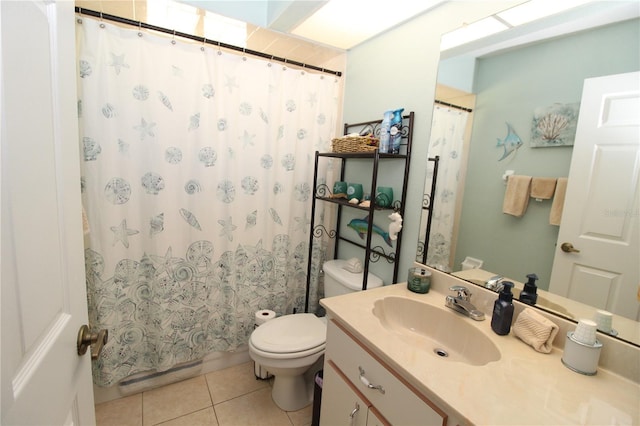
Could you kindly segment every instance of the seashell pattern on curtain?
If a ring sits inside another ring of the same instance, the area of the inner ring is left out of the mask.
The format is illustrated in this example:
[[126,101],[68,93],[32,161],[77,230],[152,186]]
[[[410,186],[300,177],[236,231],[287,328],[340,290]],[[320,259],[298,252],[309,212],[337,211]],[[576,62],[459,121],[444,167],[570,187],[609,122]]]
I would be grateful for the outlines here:
[[[260,59],[245,57],[192,43],[177,41],[112,25],[84,17],[77,23],[78,79],[83,202],[91,228],[85,251],[89,314],[92,327],[108,329],[110,338],[94,368],[94,383],[105,387],[139,371],[166,370],[176,364],[201,358],[211,352],[233,350],[245,344],[254,326],[254,311],[270,308],[280,314],[304,310],[314,158],[315,150],[328,151],[336,128],[339,89],[336,77],[294,70]],[[310,312],[317,308],[317,276],[324,251],[319,239],[313,255]],[[321,184],[332,172],[330,163],[319,173]],[[322,219],[325,213],[320,205],[316,213]]]
[[[432,223],[427,254],[427,265],[437,265],[442,270],[450,270],[451,252],[455,214],[456,201],[459,195],[460,183],[460,172],[464,139],[464,134],[469,113],[458,109],[451,109],[435,105],[433,113],[432,128],[428,152],[429,157],[440,156],[440,160],[437,178],[435,194],[431,194],[434,201],[434,207]],[[434,170],[428,170],[425,188],[430,188]],[[424,240],[426,221],[422,220],[420,236]]]

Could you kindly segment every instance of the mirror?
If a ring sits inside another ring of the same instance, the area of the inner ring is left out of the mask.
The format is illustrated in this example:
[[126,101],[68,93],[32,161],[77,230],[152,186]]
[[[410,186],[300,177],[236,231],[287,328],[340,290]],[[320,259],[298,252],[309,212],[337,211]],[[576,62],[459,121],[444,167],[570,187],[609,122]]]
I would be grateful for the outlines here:
[[[636,71],[640,68],[639,23],[637,10],[628,10],[629,2],[596,2],[551,18],[547,27],[538,21],[515,28],[470,44],[443,51],[438,76],[439,84],[475,95],[475,104],[468,118],[472,129],[467,147],[439,155],[437,186],[452,173],[461,181],[456,190],[438,188],[434,197],[430,198],[433,161],[428,161],[425,205],[433,207],[431,231],[426,264],[456,275],[478,285],[483,285],[491,276],[500,275],[514,281],[519,290],[529,273],[537,273],[539,293],[537,307],[573,320],[593,317],[596,309],[606,309],[596,302],[589,306],[549,292],[552,268],[559,227],[548,223],[553,199],[538,201],[531,199],[524,215],[519,218],[503,214],[502,207],[506,186],[503,177],[511,169],[516,174],[544,177],[568,177],[573,147],[569,146],[531,147],[532,122],[536,108],[549,108],[558,103],[568,106],[579,104],[585,78]],[[640,333],[637,318],[614,317],[616,337],[640,346]],[[514,132],[523,142],[519,145],[500,144]],[[441,140],[432,134],[429,151],[430,158]],[[472,269],[476,259],[483,262],[478,269],[461,271],[464,260]],[[459,93],[441,100],[458,106]],[[457,162],[457,170],[445,170],[453,157]],[[433,230],[434,225],[447,222],[447,231]],[[428,210],[424,208],[422,229],[426,228]],[[422,263],[422,248],[419,244],[416,260]],[[550,38],[540,39],[543,33],[551,34]],[[459,210],[450,207],[457,203],[462,206]],[[436,104],[435,108],[456,108]],[[620,7],[628,7],[623,14]]]

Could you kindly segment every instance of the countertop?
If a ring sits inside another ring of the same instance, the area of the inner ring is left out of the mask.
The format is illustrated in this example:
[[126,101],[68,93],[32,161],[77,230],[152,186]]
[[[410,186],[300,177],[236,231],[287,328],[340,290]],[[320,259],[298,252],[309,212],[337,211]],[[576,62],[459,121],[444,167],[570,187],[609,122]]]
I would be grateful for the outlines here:
[[640,424],[640,384],[599,367],[595,376],[586,376],[573,372],[561,363],[562,350],[554,347],[550,354],[539,353],[513,335],[499,336],[492,331],[490,325],[490,313],[484,321],[475,321],[465,317],[471,324],[481,329],[501,350],[501,359],[482,366],[474,366],[438,357],[426,348],[415,348],[404,343],[401,337],[383,327],[372,311],[375,300],[389,296],[400,296],[443,307],[446,294],[433,287],[428,294],[416,294],[406,289],[406,282],[355,293],[322,299],[321,304],[326,308],[328,316],[336,320],[410,383],[450,415],[450,424],[507,425],[609,424],[624,425]]

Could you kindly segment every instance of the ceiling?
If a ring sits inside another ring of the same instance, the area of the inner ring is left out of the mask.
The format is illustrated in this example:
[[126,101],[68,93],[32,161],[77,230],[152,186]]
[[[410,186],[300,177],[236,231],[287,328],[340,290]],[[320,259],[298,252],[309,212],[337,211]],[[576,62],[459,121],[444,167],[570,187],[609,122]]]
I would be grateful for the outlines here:
[[[347,50],[420,14],[425,13],[451,0],[321,0],[174,0],[220,15],[329,47]],[[503,0],[505,11],[488,17],[476,23],[469,23],[453,33],[460,33],[467,38],[450,47],[453,52],[458,45],[467,45],[469,41],[476,44],[495,44],[499,42],[501,33],[508,33],[509,39],[516,33],[535,33],[534,38],[545,38],[553,35],[545,33],[548,27],[550,32],[567,21],[567,13],[578,14],[582,21],[586,18],[600,19],[606,13],[615,8],[622,9],[622,15],[616,16],[613,21],[632,18],[629,14],[637,16],[640,9],[638,0],[611,0],[605,1],[583,0]],[[496,34],[490,36],[491,29],[479,34],[468,35],[474,27],[487,27],[481,24],[490,24]],[[497,4],[502,0],[465,0],[477,7],[484,1]],[[442,41],[448,43],[447,36],[456,34],[448,33]],[[443,44],[443,51],[448,49]]]
[[386,30],[398,25],[447,1],[448,0],[367,0],[365,4],[364,0],[238,0],[234,1],[224,0],[177,0],[183,3],[211,12],[273,30],[289,34],[339,49],[347,50]]

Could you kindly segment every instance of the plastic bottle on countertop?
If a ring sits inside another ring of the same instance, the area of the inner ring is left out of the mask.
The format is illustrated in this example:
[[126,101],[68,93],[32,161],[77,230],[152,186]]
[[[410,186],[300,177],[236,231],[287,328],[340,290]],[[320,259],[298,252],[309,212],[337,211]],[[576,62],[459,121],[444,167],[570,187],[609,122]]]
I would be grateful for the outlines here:
[[402,136],[402,131],[401,133],[402,125],[402,112],[404,111],[404,107],[393,111],[393,117],[391,121],[390,134],[390,153],[395,154],[399,154],[400,150],[400,144]]
[[514,285],[512,282],[507,281],[502,283],[504,288],[500,291],[498,299],[495,301],[494,306],[491,323],[491,327],[494,332],[499,335],[505,335],[509,334],[513,317],[514,307],[512,302],[513,298],[512,289]]
[[519,300],[524,303],[531,305],[535,305],[537,301],[537,289],[536,282],[538,279],[537,275],[535,273],[527,275],[528,281],[524,285],[523,291],[520,293]]
[[390,131],[391,123],[393,116],[393,110],[389,110],[384,112],[384,114],[380,129],[379,153],[390,153]]

